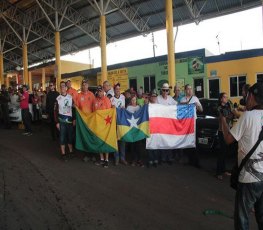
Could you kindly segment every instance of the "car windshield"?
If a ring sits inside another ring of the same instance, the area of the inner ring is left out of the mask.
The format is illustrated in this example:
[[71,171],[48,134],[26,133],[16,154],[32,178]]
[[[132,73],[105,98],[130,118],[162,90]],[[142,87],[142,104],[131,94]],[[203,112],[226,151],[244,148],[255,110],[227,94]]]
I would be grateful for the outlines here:
[[202,116],[207,116],[218,117],[218,109],[217,111],[218,106],[218,102],[217,100],[207,99],[201,99],[200,102],[201,103],[203,108],[203,112],[197,112],[197,115]]

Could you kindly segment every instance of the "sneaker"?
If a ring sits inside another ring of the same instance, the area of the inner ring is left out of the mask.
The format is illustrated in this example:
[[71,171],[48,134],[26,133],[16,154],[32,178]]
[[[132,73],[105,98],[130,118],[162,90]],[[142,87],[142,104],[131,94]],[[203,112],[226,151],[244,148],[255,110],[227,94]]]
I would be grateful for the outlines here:
[[71,159],[75,157],[75,153],[74,152],[70,152],[68,155],[70,159]]
[[22,135],[27,135],[31,132],[23,132]]
[[62,154],[64,155],[61,155],[61,160],[65,162],[69,161],[68,160],[68,158],[66,154]]
[[148,168],[151,168],[153,166],[153,162],[151,161],[149,161],[147,165]]
[[119,159],[115,159],[115,164],[114,162],[115,166],[117,166],[119,165]]
[[229,176],[231,176],[231,173],[227,171],[224,173],[224,175]]
[[122,164],[126,166],[128,165],[128,162],[125,160],[122,160],[120,161],[121,163]]
[[142,167],[144,167],[144,165],[142,161],[137,161],[137,166]]
[[33,134],[34,133],[30,132],[25,136],[32,136]]
[[103,167],[106,168],[110,167],[109,166],[109,162],[108,161],[104,161]]
[[89,157],[85,156],[83,159],[84,162],[88,162],[90,160]]
[[104,160],[98,160],[100,161],[96,161],[95,164],[95,165],[99,166],[103,166],[104,164]]

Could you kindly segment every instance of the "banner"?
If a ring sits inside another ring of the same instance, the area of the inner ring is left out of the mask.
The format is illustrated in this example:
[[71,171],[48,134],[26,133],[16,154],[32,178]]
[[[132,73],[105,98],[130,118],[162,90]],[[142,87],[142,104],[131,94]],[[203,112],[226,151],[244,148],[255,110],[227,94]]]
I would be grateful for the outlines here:
[[89,114],[85,114],[80,110],[76,107],[76,148],[83,151],[97,153],[108,153],[117,151],[117,145],[116,124],[116,109],[98,110],[95,112]]
[[196,108],[194,104],[186,105],[180,105],[168,106],[157,104],[149,104],[149,117],[150,137],[146,139],[146,149],[168,149],[187,148],[191,148],[195,147],[195,118]]
[[149,137],[149,122],[148,105],[144,105],[144,106],[140,108],[137,112],[133,113],[131,113],[125,109],[118,108],[117,111],[117,127],[118,139],[123,141],[126,142],[135,142],[143,139],[147,137]]

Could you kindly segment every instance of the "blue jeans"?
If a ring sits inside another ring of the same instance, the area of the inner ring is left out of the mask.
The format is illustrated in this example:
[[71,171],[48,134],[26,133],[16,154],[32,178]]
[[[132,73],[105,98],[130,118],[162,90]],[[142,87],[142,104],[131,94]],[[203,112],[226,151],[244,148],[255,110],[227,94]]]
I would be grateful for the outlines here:
[[226,172],[225,162],[226,156],[228,152],[228,147],[226,143],[225,142],[224,138],[223,133],[222,131],[218,131],[218,134],[220,146],[220,152],[218,153],[217,160],[217,166],[216,173],[217,175],[221,175]]
[[118,151],[117,151],[114,153],[115,161],[121,159],[121,160],[125,160],[125,142],[122,141],[118,141]]
[[158,163],[159,155],[159,150],[155,150],[152,149],[148,150],[148,160],[149,164]]
[[166,150],[163,149],[158,151],[160,151],[160,155],[162,156],[160,156],[162,161],[165,162],[173,160],[172,159],[172,150],[168,149]]
[[236,193],[235,204],[235,212],[234,217],[235,229],[238,230],[248,230],[249,228],[249,215],[253,207],[255,210],[255,215],[259,230],[263,230],[263,181],[259,182],[251,183],[239,183],[238,188]]

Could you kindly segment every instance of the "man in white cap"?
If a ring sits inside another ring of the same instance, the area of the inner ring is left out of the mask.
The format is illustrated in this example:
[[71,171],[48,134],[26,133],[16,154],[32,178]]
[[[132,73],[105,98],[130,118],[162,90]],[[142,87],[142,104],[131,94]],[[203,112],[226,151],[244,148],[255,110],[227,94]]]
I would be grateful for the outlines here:
[[161,89],[161,96],[160,94],[157,98],[157,102],[158,104],[167,105],[176,105],[177,103],[169,94],[170,88],[168,83],[164,83]]
[[[177,105],[177,103],[169,94],[170,88],[168,83],[164,83],[161,89],[161,95],[157,96],[157,104],[160,104],[168,106],[175,105]],[[162,163],[169,163],[167,164],[172,165],[173,161],[172,160],[172,151],[170,150],[160,150],[160,152]]]

